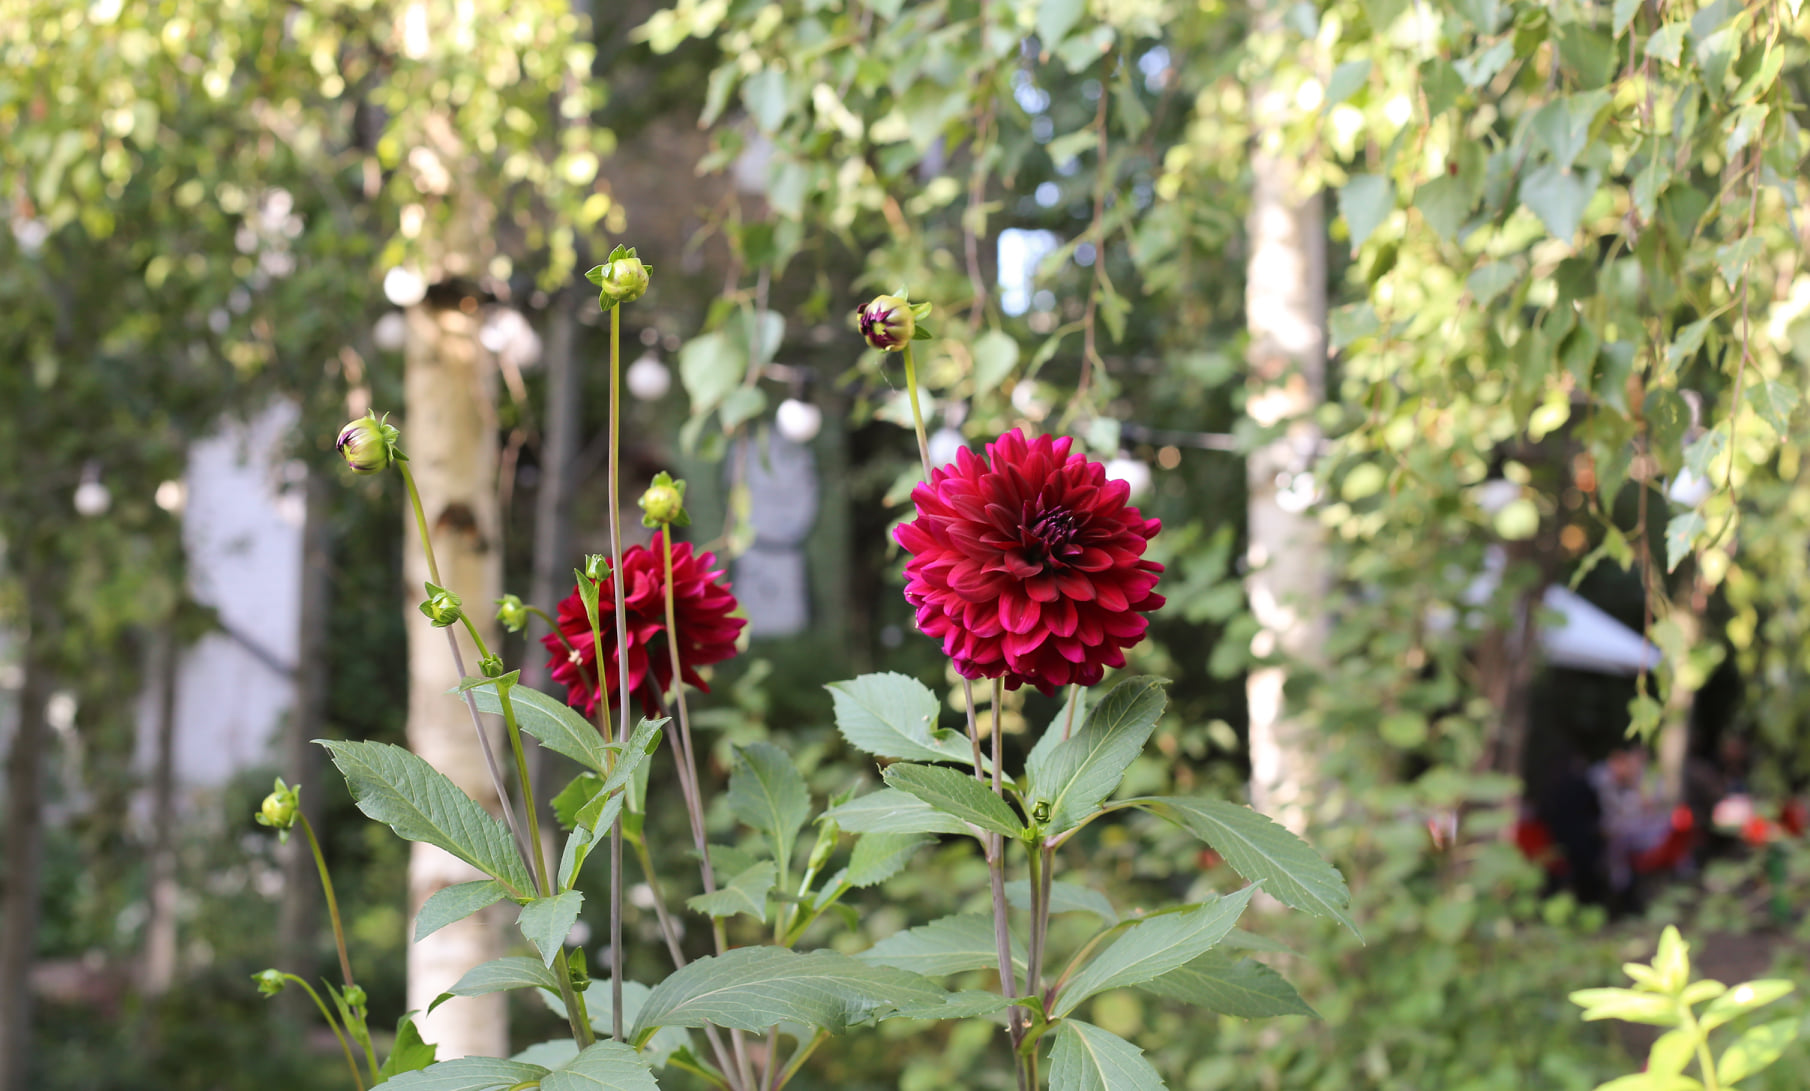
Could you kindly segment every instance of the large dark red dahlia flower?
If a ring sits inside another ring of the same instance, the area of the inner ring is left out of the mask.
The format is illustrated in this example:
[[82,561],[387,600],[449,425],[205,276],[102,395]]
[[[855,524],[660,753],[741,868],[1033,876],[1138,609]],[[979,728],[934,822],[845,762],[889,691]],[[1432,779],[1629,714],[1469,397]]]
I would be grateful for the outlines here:
[[[718,570],[714,553],[694,553],[690,542],[673,544],[674,598],[683,681],[708,693],[708,687],[695,668],[723,660],[735,654],[735,642],[746,620],[729,616],[738,604]],[[664,573],[661,534],[656,533],[651,547],[633,546],[623,553],[630,689],[639,696],[645,715],[658,715],[658,696],[672,684],[671,658],[664,645],[649,651],[656,635],[665,632]],[[567,687],[567,703],[593,717],[599,697],[596,688],[598,654],[581,596],[576,588],[558,605],[557,618],[565,643],[552,632],[541,638],[550,655],[550,677]],[[618,706],[618,654],[613,609],[615,590],[612,575],[598,582],[605,686],[611,708]]]
[[895,530],[896,539],[912,556],[906,567],[906,598],[915,608],[919,630],[939,640],[964,678],[1003,678],[1008,689],[1028,683],[1049,694],[1065,684],[1097,684],[1107,667],[1124,666],[1124,651],[1145,637],[1147,613],[1162,606],[1165,598],[1153,592],[1163,566],[1141,558],[1161,524],[1128,505],[1129,486],[1107,478],[1103,466],[1071,451],[1072,440],[1040,436],[1029,441],[1016,429],[989,445],[983,457],[964,449],[954,464],[938,469],[911,494],[919,517]]

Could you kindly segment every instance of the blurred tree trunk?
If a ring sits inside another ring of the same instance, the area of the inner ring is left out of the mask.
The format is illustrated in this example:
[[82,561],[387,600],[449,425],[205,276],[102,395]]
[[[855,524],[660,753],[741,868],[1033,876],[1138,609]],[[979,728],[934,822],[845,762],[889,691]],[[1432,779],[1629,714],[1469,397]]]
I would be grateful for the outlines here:
[[[494,603],[501,593],[501,556],[496,547],[499,517],[495,489],[498,455],[494,423],[494,372],[478,342],[478,308],[476,299],[438,288],[423,302],[408,308],[405,356],[403,444],[416,479],[443,579],[490,642],[495,642]],[[465,708],[447,693],[460,681],[444,637],[417,610],[428,574],[411,513],[405,513],[404,575],[409,667],[408,741],[411,748],[484,806],[497,811],[499,804]],[[423,1010],[472,966],[504,954],[503,917],[489,910],[446,927],[408,948],[408,1008]],[[448,1001],[420,1022],[425,1039],[438,1045],[441,1058],[468,1055],[505,1056],[509,1054],[505,993]],[[409,878],[410,922],[428,896],[449,885],[484,878],[479,872],[437,848],[411,844]],[[459,625],[454,627],[468,672],[478,671],[478,655]]]
[[148,866],[148,905],[141,982],[144,993],[150,997],[160,996],[170,989],[176,975],[178,947],[175,824],[175,781],[174,766],[177,684],[180,661],[179,645],[173,622],[162,627],[155,652],[157,696],[155,753],[151,783],[152,827]]
[[[331,592],[331,541],[329,519],[331,482],[319,468],[311,466],[303,486],[305,507],[294,709],[288,721],[284,742],[284,774],[290,784],[310,788],[301,795],[302,813],[319,830],[325,793],[313,782],[318,750],[311,740],[324,735],[328,689],[326,653]],[[283,848],[284,894],[278,921],[279,967],[306,977],[314,978],[312,954],[316,949],[314,930],[323,894],[305,838],[294,835]],[[304,1017],[308,1000],[300,990],[287,990],[277,998],[287,1016]]]
[[25,572],[23,582],[29,630],[23,644],[23,675],[16,726],[7,761],[7,798],[3,895],[0,899],[0,1033],[0,1091],[27,1091],[33,1002],[31,974],[35,958],[42,876],[43,760],[48,726],[45,709],[53,687],[48,651],[52,637],[40,573]]
[[[1303,192],[1299,159],[1286,149],[1284,127],[1293,109],[1285,87],[1264,85],[1253,89],[1252,209],[1250,214],[1246,306],[1250,342],[1248,414],[1274,437],[1251,452],[1247,462],[1249,603],[1259,627],[1252,650],[1266,662],[1250,672],[1247,681],[1252,806],[1299,832],[1307,823],[1320,778],[1316,736],[1312,725],[1288,707],[1284,694],[1291,666],[1320,660],[1327,629],[1325,614],[1329,566],[1322,529],[1311,510],[1289,510],[1279,503],[1279,490],[1313,467],[1321,435],[1313,414],[1324,401],[1326,298],[1325,224],[1320,194]],[[1275,0],[1255,0],[1254,32],[1282,48],[1284,4]]]

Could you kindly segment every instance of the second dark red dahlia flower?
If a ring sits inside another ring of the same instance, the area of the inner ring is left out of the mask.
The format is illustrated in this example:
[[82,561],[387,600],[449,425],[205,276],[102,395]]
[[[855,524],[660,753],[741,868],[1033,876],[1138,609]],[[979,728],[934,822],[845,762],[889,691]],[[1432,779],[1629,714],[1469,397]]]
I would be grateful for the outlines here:
[[[729,616],[738,606],[710,552],[694,553],[690,542],[673,544],[673,582],[681,667],[685,682],[708,693],[708,687],[695,668],[734,656],[736,639],[747,621]],[[671,658],[663,646],[649,654],[654,638],[666,630],[662,534],[656,533],[651,547],[634,546],[623,552],[624,591],[627,616],[629,684],[648,716],[658,715],[658,697],[672,685]],[[599,697],[595,683],[599,657],[581,595],[576,588],[558,606],[557,619],[564,642],[552,632],[541,638],[550,655],[548,667],[552,679],[567,688],[567,703],[594,717]],[[618,706],[618,655],[613,608],[615,590],[612,575],[598,581],[605,690],[610,707]]]
[[1107,478],[1103,466],[1071,451],[1071,439],[1042,436],[1029,440],[1016,429],[989,445],[983,457],[963,449],[955,463],[936,470],[912,492],[919,517],[895,530],[895,537],[908,553],[906,599],[915,607],[919,630],[941,641],[962,677],[1003,678],[1008,689],[1029,683],[1047,694],[1066,684],[1092,685],[1100,681],[1106,668],[1124,666],[1124,650],[1143,640],[1148,614],[1166,600],[1154,591],[1163,566],[1142,558],[1149,540],[1161,527],[1128,504],[1129,486]]

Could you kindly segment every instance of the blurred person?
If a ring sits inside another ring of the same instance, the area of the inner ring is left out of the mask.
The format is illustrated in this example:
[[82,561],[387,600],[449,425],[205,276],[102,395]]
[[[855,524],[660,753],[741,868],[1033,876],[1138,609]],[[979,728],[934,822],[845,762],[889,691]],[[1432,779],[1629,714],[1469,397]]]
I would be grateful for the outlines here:
[[1673,834],[1673,816],[1656,771],[1650,767],[1645,748],[1637,743],[1623,743],[1589,771],[1589,778],[1599,801],[1610,895],[1625,906],[1634,901],[1637,858],[1662,846]]

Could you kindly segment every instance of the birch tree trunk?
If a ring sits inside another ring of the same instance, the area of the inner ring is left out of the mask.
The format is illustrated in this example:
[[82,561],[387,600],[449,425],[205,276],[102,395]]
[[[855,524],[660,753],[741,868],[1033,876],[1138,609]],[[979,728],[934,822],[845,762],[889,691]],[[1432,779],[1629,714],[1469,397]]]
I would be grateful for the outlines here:
[[[408,332],[405,353],[403,445],[417,482],[442,577],[490,643],[495,643],[494,602],[502,592],[495,479],[498,455],[494,423],[492,366],[478,343],[478,307],[434,293],[407,311]],[[411,513],[406,513],[404,564],[409,672],[408,742],[412,749],[493,812],[500,807],[465,708],[447,693],[460,681],[444,636],[417,610],[428,574]],[[408,1007],[423,1010],[472,966],[504,954],[504,917],[493,909],[446,927],[408,948]],[[442,1059],[467,1055],[509,1055],[505,993],[450,1000],[420,1022],[425,1039],[436,1044]],[[426,898],[446,886],[485,877],[438,848],[412,844],[409,869],[410,924]],[[460,626],[454,626],[468,671],[477,672],[478,655]]]
[[177,903],[174,758],[177,723],[176,707],[180,649],[173,622],[164,626],[153,654],[157,680],[156,745],[150,789],[152,796],[152,837],[149,849],[147,915],[141,979],[141,989],[147,997],[162,996],[173,986],[177,971],[179,931],[176,916]]
[[[1324,606],[1330,583],[1323,531],[1311,511],[1287,510],[1278,501],[1278,491],[1312,467],[1321,434],[1312,416],[1325,397],[1326,260],[1324,215],[1319,193],[1302,193],[1300,162],[1288,154],[1283,129],[1292,107],[1285,89],[1261,84],[1253,90],[1252,208],[1250,212],[1246,307],[1250,344],[1248,413],[1275,437],[1252,452],[1247,462],[1248,518],[1248,601],[1259,626],[1252,651],[1270,662],[1251,671],[1247,680],[1252,806],[1298,832],[1307,825],[1319,774],[1313,727],[1284,698],[1291,664],[1311,664],[1321,657],[1326,635]],[[1254,32],[1281,44],[1285,3],[1256,0]]]

